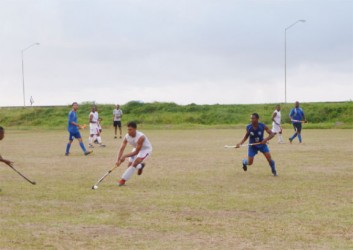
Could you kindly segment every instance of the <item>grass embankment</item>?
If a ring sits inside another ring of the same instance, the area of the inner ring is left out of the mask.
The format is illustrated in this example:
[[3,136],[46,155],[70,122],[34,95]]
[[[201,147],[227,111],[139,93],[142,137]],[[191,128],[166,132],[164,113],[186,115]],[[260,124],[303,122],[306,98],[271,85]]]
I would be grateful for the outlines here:
[[[262,121],[270,126],[271,120],[271,115],[276,104],[229,105],[198,105],[194,104],[184,105],[178,105],[174,103],[144,103],[133,101],[122,106],[125,122],[132,120],[136,121],[145,127],[162,128],[187,128],[218,127],[222,128],[233,127],[241,127],[249,121],[249,115],[254,112],[259,113]],[[31,128],[35,127],[42,128],[66,128],[67,122],[67,115],[71,107],[69,106],[56,106],[54,107],[0,108],[0,125],[15,128]],[[304,110],[309,123],[305,125],[308,128],[353,128],[353,102],[340,102],[338,103],[304,103],[300,105]],[[103,121],[103,127],[111,126],[112,112],[114,105],[98,105],[98,110]],[[92,103],[85,103],[80,105],[78,113],[80,123],[88,123],[88,116]],[[294,104],[282,104],[282,121],[285,128],[291,126],[289,120],[288,113]]]

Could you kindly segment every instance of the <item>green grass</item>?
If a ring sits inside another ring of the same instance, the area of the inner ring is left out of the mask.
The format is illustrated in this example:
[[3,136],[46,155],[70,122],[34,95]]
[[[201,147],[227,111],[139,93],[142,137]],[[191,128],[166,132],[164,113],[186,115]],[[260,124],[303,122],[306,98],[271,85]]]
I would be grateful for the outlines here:
[[[271,116],[276,104],[230,105],[198,105],[194,104],[186,105],[178,105],[174,103],[144,103],[133,101],[122,106],[125,122],[132,120],[137,121],[139,124],[149,128],[172,128],[177,129],[184,128],[226,128],[243,127],[249,120],[249,115],[255,112],[259,113],[262,121],[269,125],[271,122]],[[0,108],[0,122],[1,126],[25,129],[28,128],[51,128],[64,129],[67,125],[67,116],[71,106],[55,106],[57,107]],[[353,128],[353,102],[339,102],[335,103],[305,103],[301,104],[309,121],[304,127],[309,128]],[[111,127],[113,105],[97,105],[100,115],[103,119],[103,127]],[[80,123],[88,123],[88,116],[91,107],[91,103],[83,103],[80,107],[78,113]],[[282,104],[282,113],[284,128],[291,127],[288,114],[294,104]]]
[[[222,146],[238,142],[244,134],[244,129],[145,130],[155,149],[142,176],[133,176],[126,187],[120,188],[115,184],[126,167],[119,168],[108,177],[95,192],[89,188],[113,165],[120,140],[113,140],[111,130],[107,130],[102,134],[107,148],[94,148],[94,154],[87,157],[83,156],[76,140],[72,147],[72,153],[68,158],[63,155],[68,134],[63,131],[35,130],[8,130],[5,139],[0,142],[2,156],[15,161],[17,168],[26,175],[38,183],[33,187],[5,165],[0,165],[1,200],[0,213],[0,248],[5,249],[299,249],[351,249],[353,236],[352,197],[352,139],[353,130],[303,130],[303,145],[298,143],[279,145],[274,137],[269,146],[273,157],[276,162],[279,176],[274,178],[262,154],[257,156],[253,165],[244,173],[241,167],[241,161],[246,155],[246,148],[227,150]],[[284,137],[288,138],[292,131],[284,130]],[[82,131],[84,138],[88,138],[88,131]]]

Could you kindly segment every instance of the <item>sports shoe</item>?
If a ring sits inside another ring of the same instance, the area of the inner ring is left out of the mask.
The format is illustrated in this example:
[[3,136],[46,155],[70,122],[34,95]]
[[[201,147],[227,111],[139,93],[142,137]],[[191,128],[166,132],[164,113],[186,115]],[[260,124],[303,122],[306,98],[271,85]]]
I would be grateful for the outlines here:
[[247,171],[247,166],[244,162],[243,160],[242,164],[243,166],[243,170],[246,171]]
[[114,139],[117,139],[117,136],[114,136]]
[[140,175],[143,173],[143,168],[145,167],[145,163],[141,163],[142,168],[141,166],[140,170],[139,168],[137,174]]
[[122,179],[118,182],[118,186],[124,186],[126,182],[124,179]]
[[118,137],[121,139],[122,139],[122,136]]
[[87,151],[83,154],[86,156],[92,153],[94,151]]
[[65,153],[65,156],[69,156],[69,153]]

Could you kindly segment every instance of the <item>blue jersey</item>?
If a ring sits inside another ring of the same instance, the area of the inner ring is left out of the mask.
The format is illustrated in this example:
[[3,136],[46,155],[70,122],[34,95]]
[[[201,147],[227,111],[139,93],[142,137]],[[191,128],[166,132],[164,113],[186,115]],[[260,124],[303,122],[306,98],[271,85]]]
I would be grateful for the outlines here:
[[[289,115],[293,121],[294,120],[300,121],[304,120],[304,113],[302,109],[300,108],[293,108],[290,113]],[[295,123],[299,123],[297,122],[292,122]]]
[[258,143],[263,141],[264,137],[264,133],[266,125],[262,123],[258,123],[258,126],[255,130],[252,124],[249,124],[246,128],[246,129],[249,134],[249,142],[250,144],[254,143]]
[[71,133],[75,133],[79,132],[79,131],[78,127],[70,123],[73,122],[77,123],[77,114],[76,112],[72,110],[72,112],[71,110],[68,116],[68,131]]

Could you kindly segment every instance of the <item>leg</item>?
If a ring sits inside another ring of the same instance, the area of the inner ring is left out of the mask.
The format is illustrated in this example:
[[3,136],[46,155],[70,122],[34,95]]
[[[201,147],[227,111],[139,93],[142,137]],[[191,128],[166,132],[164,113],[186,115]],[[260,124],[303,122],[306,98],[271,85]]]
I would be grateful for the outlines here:
[[91,151],[87,151],[85,147],[81,137],[77,138],[79,142],[79,144],[81,148],[85,155],[87,155],[91,153]]
[[67,143],[65,155],[68,156],[69,154],[70,148],[73,141],[74,140],[69,140],[69,142]]
[[293,139],[297,136],[297,130],[296,123],[293,123],[293,125],[295,132],[292,136],[292,137],[289,138],[290,143],[292,143]]
[[115,121],[113,122],[114,130],[114,136],[115,134],[114,138],[117,138],[117,126]]
[[120,138],[122,138],[122,129],[120,125],[119,130],[120,134]]
[[275,166],[275,162],[272,160],[270,152],[268,151],[269,152],[265,152],[263,153],[269,163],[269,164],[271,168],[271,170],[274,176],[277,176],[277,174]]
[[297,127],[297,131],[299,142],[300,143],[302,143],[302,139],[301,134],[302,127],[301,122],[300,125],[299,123]]

